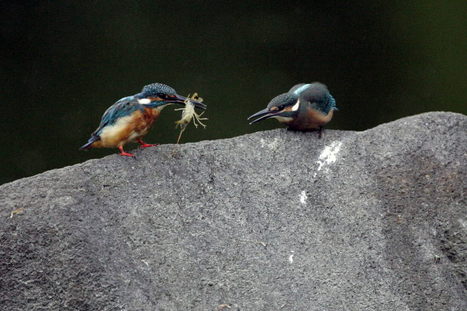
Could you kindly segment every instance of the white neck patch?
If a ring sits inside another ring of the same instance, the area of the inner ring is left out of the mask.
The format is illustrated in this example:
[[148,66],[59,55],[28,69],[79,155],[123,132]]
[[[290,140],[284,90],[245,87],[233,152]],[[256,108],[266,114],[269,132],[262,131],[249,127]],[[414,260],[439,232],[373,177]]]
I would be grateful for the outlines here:
[[151,103],[151,100],[147,98],[141,98],[143,99],[138,99],[138,103],[143,105]]
[[294,107],[293,105],[291,109],[293,111],[297,111],[299,108],[300,103],[300,99],[298,99],[295,105],[294,103]]

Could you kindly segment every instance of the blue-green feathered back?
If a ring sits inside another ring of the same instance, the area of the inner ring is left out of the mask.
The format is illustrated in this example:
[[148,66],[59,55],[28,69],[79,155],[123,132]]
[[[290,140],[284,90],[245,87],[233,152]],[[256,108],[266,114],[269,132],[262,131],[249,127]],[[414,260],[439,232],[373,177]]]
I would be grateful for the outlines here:
[[313,101],[311,105],[313,108],[318,110],[324,113],[324,114],[328,114],[330,110],[338,110],[335,99],[334,98],[331,94],[328,94],[322,98],[318,100]]
[[138,103],[138,101],[134,96],[130,96],[121,99],[111,106],[105,111],[103,115],[99,126],[94,133],[95,135],[99,135],[104,127],[113,125],[118,119],[127,116],[131,115],[135,111],[139,110],[144,111],[144,106]]
[[337,110],[336,102],[333,96],[329,92],[327,88],[324,84],[317,82],[309,84],[305,84],[299,87],[295,92],[300,91],[299,96],[310,103],[313,108],[318,110],[324,113],[324,114],[328,114],[330,110]]

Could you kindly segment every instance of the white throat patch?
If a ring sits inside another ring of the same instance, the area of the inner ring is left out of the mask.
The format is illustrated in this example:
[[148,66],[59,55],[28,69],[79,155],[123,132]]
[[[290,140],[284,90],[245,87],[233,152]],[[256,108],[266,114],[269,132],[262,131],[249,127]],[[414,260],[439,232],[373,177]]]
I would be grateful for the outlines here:
[[293,111],[297,111],[299,108],[300,103],[300,99],[298,99],[295,105],[294,103],[294,107],[293,105],[291,109]]

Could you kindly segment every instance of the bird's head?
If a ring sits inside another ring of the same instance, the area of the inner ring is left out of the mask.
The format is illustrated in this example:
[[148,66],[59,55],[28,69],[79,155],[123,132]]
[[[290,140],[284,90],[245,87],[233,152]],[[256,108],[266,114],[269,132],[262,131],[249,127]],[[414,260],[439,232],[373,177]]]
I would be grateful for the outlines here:
[[300,106],[300,100],[298,95],[290,92],[281,94],[273,98],[269,103],[265,109],[261,110],[254,114],[249,117],[248,120],[255,119],[249,123],[252,124],[258,122],[265,119],[274,118],[278,120],[279,122],[286,123],[290,122],[298,115]]
[[[175,90],[171,87],[167,85],[160,83],[153,83],[143,87],[142,91],[138,94],[135,95],[139,103],[147,106],[152,108],[156,108],[161,110],[168,105],[174,104],[178,104],[183,105],[187,98],[183,96],[177,94]],[[206,109],[206,105],[193,99],[189,99],[197,109],[198,108],[205,110]]]

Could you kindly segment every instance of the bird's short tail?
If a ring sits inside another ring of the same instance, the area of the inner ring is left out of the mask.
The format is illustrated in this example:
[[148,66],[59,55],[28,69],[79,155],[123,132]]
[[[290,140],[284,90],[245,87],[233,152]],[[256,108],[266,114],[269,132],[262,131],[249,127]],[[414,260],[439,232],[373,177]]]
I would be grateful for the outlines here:
[[329,99],[331,110],[335,110],[337,111],[339,110],[336,105],[336,102],[334,98],[331,94],[327,95],[329,96]]
[[92,135],[90,139],[89,139],[87,143],[80,147],[79,150],[87,150],[91,148],[93,143],[101,139],[100,138],[100,137],[96,135]]

